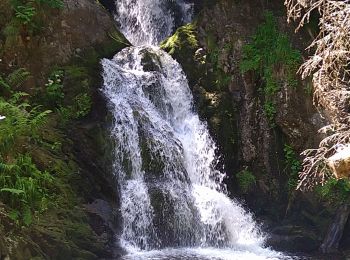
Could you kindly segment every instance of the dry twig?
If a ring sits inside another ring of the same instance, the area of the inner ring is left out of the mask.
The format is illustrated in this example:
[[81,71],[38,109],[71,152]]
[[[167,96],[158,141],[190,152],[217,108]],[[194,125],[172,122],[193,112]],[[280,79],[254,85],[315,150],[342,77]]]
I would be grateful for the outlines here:
[[332,124],[327,129],[332,129],[331,134],[320,143],[319,148],[307,150],[302,153],[304,157],[303,164],[303,169],[300,174],[299,189],[310,189],[319,184],[323,184],[332,175],[326,164],[327,159],[335,153],[340,145],[346,145],[350,143],[350,109],[349,109],[350,97],[350,0],[344,0],[340,1],[332,0],[285,0],[285,5],[287,9],[288,22],[293,21],[299,21],[296,31],[308,23],[312,12],[318,12],[320,16],[319,25],[320,30],[319,34],[310,45],[308,49],[313,51],[313,55],[300,67],[299,72],[305,78],[312,75],[314,93],[314,103],[324,109],[326,115]]

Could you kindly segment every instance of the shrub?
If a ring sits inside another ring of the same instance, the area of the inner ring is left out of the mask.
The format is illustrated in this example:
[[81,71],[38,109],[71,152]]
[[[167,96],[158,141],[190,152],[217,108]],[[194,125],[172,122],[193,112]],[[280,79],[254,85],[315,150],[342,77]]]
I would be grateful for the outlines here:
[[36,212],[45,210],[48,196],[47,189],[53,180],[52,176],[46,172],[41,172],[32,161],[31,156],[27,155],[19,155],[17,159],[11,164],[7,164],[0,162],[0,184],[1,200],[7,204],[13,209],[10,217],[15,221],[20,221],[27,225],[29,225],[32,221],[32,215]]

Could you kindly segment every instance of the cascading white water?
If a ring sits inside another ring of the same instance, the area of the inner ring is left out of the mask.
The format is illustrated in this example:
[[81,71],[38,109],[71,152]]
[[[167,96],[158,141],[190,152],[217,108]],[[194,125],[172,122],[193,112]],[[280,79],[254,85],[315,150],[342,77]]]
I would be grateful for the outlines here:
[[155,45],[166,38],[167,36],[171,35],[176,25],[190,22],[192,14],[193,5],[190,3],[186,3],[186,0],[115,0],[116,8],[117,12],[114,16],[116,21],[119,23],[121,31],[132,44],[137,45],[141,45],[146,44]]
[[[264,239],[250,213],[246,212],[238,203],[228,198],[223,181],[225,174],[215,169],[217,159],[215,155],[215,144],[210,136],[205,123],[201,122],[193,107],[193,98],[181,66],[166,53],[157,47],[150,46],[129,47],[116,54],[112,60],[102,59],[104,84],[103,90],[114,118],[113,128],[111,133],[115,142],[115,173],[118,179],[120,194],[123,225],[120,241],[130,254],[124,259],[281,259],[283,255],[262,247]],[[118,11],[117,17],[122,29],[130,41],[137,44],[155,44],[173,31],[175,18],[173,13],[167,9],[170,3],[188,17],[182,20],[189,19],[188,13],[193,7],[183,0],[174,1],[170,0],[118,0],[116,3]]]

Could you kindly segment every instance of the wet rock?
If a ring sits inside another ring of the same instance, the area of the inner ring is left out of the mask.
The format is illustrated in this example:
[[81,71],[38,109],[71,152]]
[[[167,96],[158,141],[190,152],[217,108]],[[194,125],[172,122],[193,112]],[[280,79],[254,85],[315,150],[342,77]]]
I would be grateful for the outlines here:
[[287,226],[282,226],[274,228],[271,232],[267,240],[267,245],[271,246],[275,250],[291,252],[313,252],[317,250],[320,244],[320,237],[315,234],[312,230],[308,230],[302,227],[298,226],[289,225]]
[[324,239],[320,248],[320,251],[324,253],[328,253],[337,252],[338,250],[340,241],[343,235],[343,233],[346,223],[347,223],[350,212],[350,205],[348,204],[344,204],[346,205],[343,205],[338,209],[333,222],[330,226],[328,231]]
[[183,247],[197,245],[200,237],[198,233],[200,220],[198,220],[199,216],[193,204],[190,194],[186,194],[187,187],[180,188],[182,187],[169,186],[165,183],[161,183],[157,182],[149,186],[150,197],[152,206],[154,210],[154,224],[159,241],[158,242],[160,247]]

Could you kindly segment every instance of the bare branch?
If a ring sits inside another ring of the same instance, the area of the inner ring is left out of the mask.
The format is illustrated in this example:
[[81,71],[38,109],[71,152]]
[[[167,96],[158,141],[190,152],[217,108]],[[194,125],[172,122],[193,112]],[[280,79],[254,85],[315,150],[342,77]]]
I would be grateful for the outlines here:
[[304,157],[303,165],[303,169],[300,175],[299,189],[311,189],[316,184],[323,184],[332,174],[327,164],[327,160],[337,152],[337,148],[341,145],[348,145],[350,142],[350,113],[349,115],[350,94],[350,0],[344,0],[340,1],[332,0],[285,0],[285,5],[287,9],[288,22],[293,21],[299,22],[296,31],[308,23],[312,12],[317,11],[320,16],[319,25],[320,33],[314,40],[307,49],[312,50],[314,54],[300,67],[299,72],[303,78],[312,76],[314,92],[314,101],[315,105],[322,107],[332,124],[327,130],[331,130],[329,136],[320,142],[318,149],[307,150],[302,153]]

